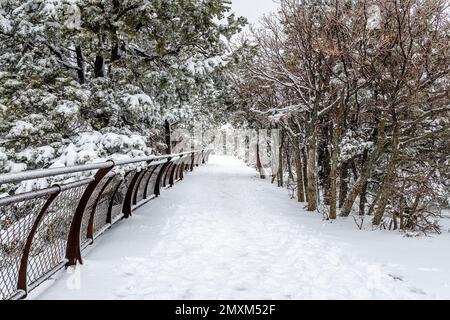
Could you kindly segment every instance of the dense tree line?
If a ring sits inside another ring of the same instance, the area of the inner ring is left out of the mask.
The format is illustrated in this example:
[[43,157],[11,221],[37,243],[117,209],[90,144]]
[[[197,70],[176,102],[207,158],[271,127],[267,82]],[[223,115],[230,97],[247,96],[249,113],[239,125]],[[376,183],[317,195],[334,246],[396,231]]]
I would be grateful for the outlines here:
[[306,201],[308,211],[323,210],[328,219],[352,215],[363,217],[369,216],[373,225],[392,229],[438,231],[437,218],[442,207],[448,203],[449,183],[450,122],[449,113],[449,27],[448,2],[440,0],[349,0],[316,1],[302,0],[282,0],[278,13],[264,19],[263,27],[253,30],[250,42],[257,54],[241,67],[241,77],[235,87],[242,107],[236,119],[254,128],[277,128],[282,130],[283,144],[279,154],[284,166],[272,174],[282,180],[285,175],[296,178],[295,188],[298,201]]

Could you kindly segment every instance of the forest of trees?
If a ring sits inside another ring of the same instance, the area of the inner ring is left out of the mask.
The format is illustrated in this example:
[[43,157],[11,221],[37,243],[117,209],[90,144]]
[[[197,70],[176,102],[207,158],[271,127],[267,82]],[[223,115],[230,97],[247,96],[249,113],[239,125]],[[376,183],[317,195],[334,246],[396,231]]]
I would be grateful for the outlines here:
[[[444,0],[280,0],[279,10],[249,31],[236,36],[246,24],[246,19],[230,13],[229,0],[1,0],[0,5],[0,173],[87,163],[110,157],[133,157],[164,152],[164,121],[179,122],[187,131],[196,127],[209,128],[230,123],[236,128],[281,130],[280,167],[274,178],[281,187],[289,180],[299,202],[306,202],[308,211],[321,211],[329,220],[352,215],[358,223],[369,215],[373,225],[391,229],[438,232],[437,218],[449,199],[450,161],[449,72],[449,17],[448,2]],[[0,186],[0,194],[13,191]]]
[[264,19],[262,27],[254,30],[246,41],[256,49],[256,55],[241,70],[237,91],[240,101],[240,111],[251,128],[281,128],[283,140],[280,153],[286,165],[279,167],[278,180],[288,171],[291,179],[295,173],[297,199],[301,202],[306,201],[308,211],[323,210],[327,218],[346,217],[354,213],[358,224],[368,215],[373,225],[391,229],[418,230],[425,232],[440,231],[436,221],[442,207],[448,205],[449,187],[450,120],[449,115],[449,27],[448,2],[441,0],[320,1],[282,0],[278,13]]

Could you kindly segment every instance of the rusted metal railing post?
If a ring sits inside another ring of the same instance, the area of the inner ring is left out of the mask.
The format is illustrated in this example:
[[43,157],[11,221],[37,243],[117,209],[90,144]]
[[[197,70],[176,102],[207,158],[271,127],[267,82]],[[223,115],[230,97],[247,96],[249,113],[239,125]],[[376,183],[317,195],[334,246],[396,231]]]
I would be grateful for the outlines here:
[[68,261],[66,265],[67,266],[77,265],[77,261],[82,264],[80,240],[80,235],[82,223],[83,216],[90,197],[100,182],[106,175],[114,166],[114,161],[109,160],[108,162],[111,162],[111,167],[99,169],[94,178],[94,181],[88,185],[81,198],[75,211],[72,221],[67,241],[66,254],[66,258]]
[[146,173],[146,170],[142,170],[141,172],[137,172],[132,179],[125,196],[122,212],[124,213],[124,218],[129,218],[132,214],[132,202],[133,194],[135,187],[136,184],[140,177]]
[[103,195],[106,189],[113,180],[115,176],[111,176],[102,188],[98,195],[96,200],[95,201],[89,218],[87,230],[87,238],[93,240],[94,238],[94,227],[95,215],[99,201]]
[[[156,170],[160,165],[156,165],[152,170],[150,175],[149,176],[145,185],[144,194],[143,198],[146,199],[148,198],[148,189],[151,179],[153,176]],[[154,191],[155,190],[151,191],[154,192]],[[152,194],[154,194],[153,192]]]
[[[147,162],[149,166],[144,170],[143,170],[141,175],[136,183],[136,188],[137,188],[133,195],[132,205],[136,205],[137,203],[137,196],[139,192],[139,188],[142,183],[142,181],[147,173],[150,172],[155,169],[155,166],[151,167],[153,166],[150,165],[152,161],[151,160]],[[151,173],[149,177],[150,179],[151,175]],[[145,199],[145,195],[144,193],[144,197]]]
[[181,163],[177,172],[177,179],[182,180],[184,179],[184,173],[186,160],[183,160]]
[[173,158],[169,157],[166,163],[164,163],[160,171],[159,171],[155,185],[155,188],[154,193],[156,197],[160,196],[161,192],[160,190],[161,188],[161,181],[164,174],[168,166],[170,166],[171,160]]
[[29,256],[31,249],[33,240],[40,223],[46,212],[53,202],[57,197],[60,193],[61,189],[59,186],[55,186],[60,189],[49,197],[37,216],[31,229],[29,233],[24,247],[22,255],[19,269],[18,274],[18,279],[17,286],[18,290],[22,290],[25,294],[22,298],[26,297],[28,293],[27,280],[27,272],[28,266]]
[[183,156],[180,156],[180,159],[175,162],[172,170],[170,173],[169,183],[171,187],[174,185],[176,178],[176,173],[179,168],[180,164],[180,160],[181,160]]

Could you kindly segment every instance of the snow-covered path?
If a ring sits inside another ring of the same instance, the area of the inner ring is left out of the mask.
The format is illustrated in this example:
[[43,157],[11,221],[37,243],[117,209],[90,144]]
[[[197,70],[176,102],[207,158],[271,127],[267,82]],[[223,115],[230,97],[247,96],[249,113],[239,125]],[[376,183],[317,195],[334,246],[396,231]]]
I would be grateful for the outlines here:
[[328,237],[323,238],[318,231],[301,223],[302,206],[287,196],[286,191],[257,178],[254,170],[245,166],[241,161],[228,157],[212,156],[208,164],[199,168],[187,178],[136,212],[131,219],[119,223],[97,240],[84,258],[84,265],[76,271],[70,270],[60,273],[57,280],[38,289],[32,298],[45,299],[315,299],[335,299],[423,298],[425,293],[405,281],[397,279],[386,271],[383,266],[360,258],[346,244]]

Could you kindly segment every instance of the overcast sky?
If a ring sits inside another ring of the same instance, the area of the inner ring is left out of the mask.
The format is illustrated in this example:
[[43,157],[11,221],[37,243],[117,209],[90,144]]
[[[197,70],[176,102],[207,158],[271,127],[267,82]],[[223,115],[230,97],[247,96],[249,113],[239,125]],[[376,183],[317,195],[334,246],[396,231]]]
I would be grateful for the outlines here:
[[232,9],[237,15],[244,16],[248,19],[250,23],[257,23],[260,18],[265,14],[275,11],[278,5],[277,2],[280,0],[232,0]]

